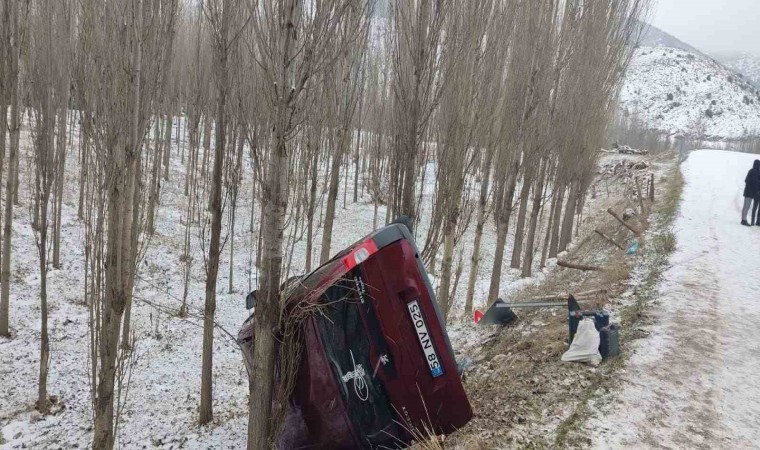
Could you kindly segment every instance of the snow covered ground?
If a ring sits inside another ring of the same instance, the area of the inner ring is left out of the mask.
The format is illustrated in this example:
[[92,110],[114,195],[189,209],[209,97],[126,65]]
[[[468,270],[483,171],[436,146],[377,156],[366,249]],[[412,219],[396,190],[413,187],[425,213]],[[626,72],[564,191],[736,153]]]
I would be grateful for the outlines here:
[[[235,232],[233,292],[228,294],[229,270],[229,239],[222,253],[218,281],[214,362],[214,423],[200,428],[197,424],[201,373],[202,322],[205,282],[201,226],[190,227],[193,263],[188,298],[190,317],[183,319],[176,316],[183,290],[182,258],[186,199],[183,193],[185,168],[180,162],[178,145],[173,141],[170,180],[163,184],[155,234],[140,265],[131,322],[136,335],[136,365],[131,377],[129,394],[123,404],[117,445],[121,448],[243,448],[245,444],[248,394],[247,378],[238,347],[224,330],[234,335],[247,315],[243,302],[250,285],[256,286],[256,269],[249,270],[249,260],[255,240],[248,231],[251,218],[258,227],[258,208],[251,217],[251,171],[246,160]],[[39,352],[39,274],[36,249],[29,219],[28,172],[30,166],[25,156],[21,156],[21,205],[15,208],[12,264],[10,318],[13,339],[0,338],[0,435],[6,441],[2,448],[88,448],[92,435],[92,412],[90,403],[87,309],[83,301],[83,224],[76,218],[78,193],[77,129],[68,157],[62,223],[62,269],[49,272],[49,325],[52,352],[48,389],[65,408],[50,416],[40,416],[32,407],[36,399]],[[347,186],[342,180],[333,238],[334,253],[372,231],[373,209],[368,193],[352,203],[353,176],[349,174]],[[495,227],[490,219],[484,232],[481,264],[475,291],[475,307],[485,303],[494,253]],[[506,263],[502,275],[502,296],[543,276],[536,266],[535,279],[524,279]],[[422,203],[428,206],[417,234],[423,237],[430,218],[429,207],[433,192],[435,169],[430,163]],[[475,224],[473,219],[462,239],[461,254],[465,263],[470,258]],[[298,273],[305,264],[305,239],[293,245],[293,268]],[[455,314],[461,314],[468,276],[466,263],[458,288]],[[320,255],[321,223],[315,229],[315,255]],[[28,130],[22,130],[22,153],[29,148]],[[467,336],[456,332],[451,334],[456,348]],[[230,235],[226,214],[222,239]],[[343,208],[343,189],[348,188],[348,202]],[[379,207],[380,223],[385,216],[385,207]],[[512,249],[513,235],[509,235],[507,249]],[[541,256],[534,258],[537,267]]]
[[677,246],[660,286],[658,303],[651,309],[656,318],[648,330],[648,337],[633,342],[632,355],[623,374],[621,391],[611,399],[605,398],[601,413],[588,424],[594,432],[595,448],[645,447],[672,448],[756,448],[760,439],[760,387],[757,383],[760,361],[760,228],[750,228],[739,225],[744,177],[756,155],[709,150],[692,152],[682,166],[685,182],[680,212],[675,224]]

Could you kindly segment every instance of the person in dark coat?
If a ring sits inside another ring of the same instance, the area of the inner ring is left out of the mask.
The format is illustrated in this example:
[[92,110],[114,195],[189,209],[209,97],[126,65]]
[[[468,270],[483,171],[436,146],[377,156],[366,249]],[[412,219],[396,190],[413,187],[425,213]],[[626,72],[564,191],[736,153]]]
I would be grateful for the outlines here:
[[760,160],[756,159],[753,164],[753,168],[749,170],[745,179],[745,188],[743,194],[744,198],[744,202],[742,210],[742,217],[741,224],[747,226],[754,225],[757,206],[754,208],[752,220],[752,225],[747,220],[747,216],[754,200],[760,196]]

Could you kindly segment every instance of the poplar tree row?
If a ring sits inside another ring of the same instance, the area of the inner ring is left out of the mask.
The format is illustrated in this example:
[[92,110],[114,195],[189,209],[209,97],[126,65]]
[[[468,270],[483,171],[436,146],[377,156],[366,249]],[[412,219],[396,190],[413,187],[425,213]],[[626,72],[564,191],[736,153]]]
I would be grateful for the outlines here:
[[[182,210],[184,287],[177,315],[187,316],[192,265],[202,258],[205,271],[199,424],[212,421],[213,340],[220,260],[229,259],[229,293],[234,292],[234,269],[236,220],[245,219],[260,294],[255,314],[255,359],[250,375],[249,449],[267,448],[272,439],[272,398],[278,341],[272,333],[281,317],[281,282],[295,273],[312,270],[340,249],[332,243],[341,203],[367,203],[373,210],[373,228],[402,214],[410,217],[428,269],[439,279],[437,298],[447,318],[458,305],[457,291],[466,292],[462,306],[469,315],[475,302],[488,303],[499,297],[505,263],[526,277],[569,246],[595,173],[596,160],[617,105],[617,93],[641,30],[648,0],[404,0],[322,0],[308,3],[301,0],[17,0],[0,4],[0,109],[0,192],[3,210],[0,249],[0,335],[9,336],[13,223],[19,188],[28,186],[31,223],[39,250],[41,330],[38,410],[48,411],[47,270],[61,265],[62,203],[67,179],[76,179],[77,210],[84,237],[83,292],[88,311],[91,389],[95,448],[114,448],[123,370],[133,344],[131,313],[140,260],[165,217],[160,198],[167,182],[183,186]],[[493,266],[481,268],[487,229],[495,229]],[[489,291],[486,298],[475,297],[479,273],[488,273]],[[204,255],[191,254],[194,229],[200,229]],[[19,159],[29,162],[28,180],[19,180]],[[19,146],[22,128],[30,133],[28,152]],[[305,261],[293,261],[296,247],[305,249]]]

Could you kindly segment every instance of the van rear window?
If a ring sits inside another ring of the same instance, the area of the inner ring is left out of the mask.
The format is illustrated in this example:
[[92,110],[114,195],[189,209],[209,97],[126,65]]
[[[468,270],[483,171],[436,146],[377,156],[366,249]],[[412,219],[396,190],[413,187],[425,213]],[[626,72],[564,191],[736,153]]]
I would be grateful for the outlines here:
[[321,300],[324,306],[316,316],[316,320],[326,355],[331,364],[334,378],[339,386],[349,419],[361,434],[360,438],[367,448],[375,448],[380,445],[389,446],[388,440],[395,435],[391,430],[395,428],[394,416],[385,388],[377,375],[381,361],[376,362],[378,367],[373,366],[370,356],[370,343],[373,337],[362,319],[362,299],[354,277],[357,272],[353,271],[334,285],[330,286],[323,294]]

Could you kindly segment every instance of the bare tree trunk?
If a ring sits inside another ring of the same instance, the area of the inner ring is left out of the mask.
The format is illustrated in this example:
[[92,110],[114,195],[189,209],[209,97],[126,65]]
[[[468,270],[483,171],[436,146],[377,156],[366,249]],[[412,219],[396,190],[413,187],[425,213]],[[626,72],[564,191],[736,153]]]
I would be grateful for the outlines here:
[[306,273],[310,273],[312,268],[313,250],[313,237],[314,233],[313,229],[316,201],[319,155],[318,149],[313,149],[312,154],[310,172],[310,180],[309,197],[307,211],[307,226],[305,266]]
[[254,369],[251,374],[251,395],[249,401],[248,450],[270,448],[271,423],[268,419],[271,415],[275,360],[277,351],[275,338],[272,332],[277,323],[280,305],[279,281],[281,276],[283,231],[286,202],[288,161],[284,131],[286,119],[285,104],[278,113],[278,127],[275,144],[275,151],[270,159],[268,168],[269,178],[268,188],[263,190],[264,226],[261,279],[262,297],[258,303],[254,321],[254,330],[256,337],[254,345]]
[[539,169],[539,175],[534,187],[533,198],[528,234],[525,245],[525,253],[523,261],[522,272],[522,277],[530,277],[532,274],[532,267],[534,255],[534,247],[539,216],[544,189],[545,177],[544,171],[545,163],[541,163],[544,168]]
[[199,416],[199,421],[201,425],[208,423],[213,419],[212,370],[214,318],[216,306],[216,288],[219,263],[222,214],[221,196],[222,182],[222,167],[224,163],[224,156],[227,127],[226,118],[226,99],[228,87],[228,70],[227,66],[228,56],[227,34],[229,30],[230,13],[228,0],[224,0],[221,27],[218,31],[217,54],[218,84],[216,114],[214,159],[210,200],[211,222],[211,236],[208,256],[204,318],[202,364],[201,397]]
[[192,221],[192,198],[188,196],[185,220],[185,224],[183,244],[183,290],[182,303],[178,315],[181,317],[187,317],[187,301],[192,263],[193,259],[190,253],[190,225]]
[[[249,234],[253,235],[255,228],[254,226],[255,222],[255,213],[256,197],[257,199],[256,192],[256,187],[257,181],[255,175],[252,175],[251,186],[251,204],[250,213],[249,230]],[[251,239],[251,250],[254,244]]]
[[[40,413],[47,414],[49,409],[47,390],[47,381],[50,355],[48,325],[47,280],[47,271],[48,207],[51,188],[56,176],[61,176],[51,164],[57,164],[53,147],[54,112],[51,105],[52,99],[48,98],[42,101],[46,111],[37,118],[39,122],[36,126],[39,131],[38,139],[42,141],[35,144],[36,157],[34,209],[39,210],[40,216],[38,247],[40,276],[41,335],[40,346],[40,363],[38,381],[38,398],[36,406]],[[50,89],[45,89],[45,94],[50,97]],[[49,22],[50,16],[48,11],[48,27],[53,28]],[[63,151],[60,147],[57,151]]]
[[[169,181],[169,172],[171,148],[170,137],[167,141],[167,145],[162,154],[163,160],[163,177],[165,181]],[[167,115],[166,121],[168,122],[169,128],[167,134],[171,137],[172,117],[170,111],[164,111]],[[178,129],[177,131],[178,135],[177,139],[179,140],[179,124],[181,124],[181,115],[180,118],[180,122],[178,125]]]
[[565,209],[562,225],[560,232],[560,239],[558,248],[559,252],[565,251],[572,239],[572,233],[577,203],[577,188],[576,186],[577,182],[575,182],[570,185],[570,190],[568,200]]
[[547,265],[546,264],[552,232],[552,229],[554,225],[554,215],[555,207],[557,200],[557,194],[556,191],[552,197],[552,202],[549,209],[548,217],[548,221],[545,234],[543,237],[544,242],[543,245],[540,267],[543,268]]
[[[357,141],[354,156],[354,175],[353,198],[353,202],[357,204],[358,198],[359,174],[360,149],[361,145],[362,132],[361,125],[361,105],[359,108],[359,125],[357,131]],[[364,98],[362,95],[362,101]]]
[[80,149],[81,153],[80,160],[79,198],[78,207],[78,216],[79,220],[84,220],[85,192],[85,188],[88,175],[89,156],[91,135],[90,137],[90,113],[89,108],[85,107],[85,110],[82,115],[82,121],[80,137]]
[[498,298],[499,292],[504,252],[507,235],[512,209],[512,204],[516,187],[517,175],[517,166],[515,165],[508,177],[505,195],[502,203],[497,214],[497,237],[493,268],[490,282],[487,303],[490,304]]
[[[57,169],[55,194],[54,199],[54,211],[53,215],[54,219],[53,227],[53,267],[58,270],[61,266],[60,257],[61,223],[62,203],[64,192],[65,166],[67,148],[66,150],[66,129],[68,109],[68,95],[66,95],[62,103],[62,107],[59,112],[58,117],[58,121],[57,148],[56,153],[58,169]],[[64,85],[68,86],[68,80]],[[68,88],[65,92],[69,92]]]
[[241,130],[237,139],[236,162],[233,171],[234,174],[231,187],[230,234],[230,252],[228,288],[228,293],[231,294],[234,292],[233,286],[234,272],[234,251],[235,229],[235,223],[239,189],[239,185],[242,179],[240,175],[242,168],[242,158],[245,139],[245,132]]
[[439,286],[438,300],[442,310],[444,320],[447,320],[453,301],[449,298],[449,294],[452,272],[452,265],[454,249],[454,234],[456,230],[459,211],[457,207],[448,215],[444,229],[444,252],[441,267],[441,282]]
[[[40,220],[37,228],[32,224],[38,251],[38,258],[40,274],[40,308],[41,318],[40,361],[38,379],[38,397],[35,408],[42,414],[47,414],[49,410],[47,387],[50,354],[48,324],[47,281],[47,267],[48,211],[51,191],[55,185],[57,196],[61,196],[63,171],[59,159],[65,155],[66,135],[66,114],[59,111],[57,137],[55,127],[55,108],[53,104],[54,80],[53,66],[55,65],[53,43],[53,6],[36,12],[32,19],[34,26],[33,30],[39,37],[40,41],[30,50],[31,56],[39,66],[48,68],[36,68],[29,75],[34,81],[30,94],[30,102],[36,110],[33,138],[34,166],[34,180],[32,184],[33,201],[31,207],[38,212]],[[54,230],[60,219],[55,219],[56,197],[53,201],[54,213]],[[64,96],[68,97],[68,84],[66,84]],[[64,102],[63,109],[68,107]]]
[[337,147],[338,151],[333,156],[330,175],[323,231],[321,252],[320,259],[320,265],[325,263],[329,260],[333,226],[339,185],[340,177],[340,168],[343,157],[347,130],[341,130],[339,133]]
[[344,181],[343,198],[343,209],[345,210],[347,206],[347,201],[348,181],[350,177],[349,174],[349,167],[350,167],[348,154],[345,154],[343,160]]
[[119,344],[119,334],[125,309],[131,297],[131,280],[135,267],[135,255],[133,245],[133,209],[135,204],[136,178],[139,154],[138,149],[142,142],[140,135],[140,116],[141,104],[140,100],[142,57],[142,34],[143,5],[142,0],[137,0],[133,17],[132,29],[135,37],[133,46],[131,83],[133,99],[129,136],[126,140],[115,144],[125,146],[120,149],[112,149],[113,153],[123,153],[123,167],[118,158],[111,159],[112,168],[108,191],[108,229],[107,246],[105,310],[100,341],[100,373],[98,379],[93,447],[97,449],[111,449],[114,445],[114,390],[117,366],[117,355]]
[[154,142],[152,156],[152,162],[151,179],[148,194],[147,217],[147,230],[148,235],[153,235],[155,231],[155,217],[160,187],[160,173],[162,165],[162,140],[160,134],[160,119],[157,118],[155,124]]
[[559,239],[561,223],[561,215],[563,206],[565,190],[564,185],[556,185],[555,183],[554,192],[557,197],[552,214],[551,238],[548,256],[550,258],[556,258],[559,250]]
[[185,179],[184,194],[193,197],[197,186],[198,163],[200,142],[200,117],[194,114],[187,117],[191,124],[186,124],[186,130],[188,130],[189,151],[186,170]]
[[[180,111],[177,117],[177,131],[175,135],[175,145],[177,149],[181,156],[181,164],[185,164],[185,141],[182,137],[187,135],[187,124],[185,121],[185,135],[182,134],[182,119],[183,117]],[[171,139],[172,137],[171,132],[173,129],[173,113],[170,112],[168,117],[169,125],[169,132],[167,138],[167,149],[169,149],[169,153],[170,155],[171,143]],[[168,160],[167,165],[168,167]]]
[[[39,264],[41,277],[40,282],[41,328],[40,351],[40,364],[38,382],[38,392],[37,409],[43,414],[48,414],[47,376],[48,377],[50,353],[48,329],[47,277],[47,262],[46,255],[47,249],[46,242],[47,236],[46,225],[43,225],[40,232],[40,259]],[[47,220],[47,207],[45,206],[40,218],[44,221]]]
[[9,326],[10,267],[13,212],[18,164],[18,160],[20,129],[19,67],[20,47],[19,37],[20,37],[18,10],[20,3],[10,1],[9,11],[5,13],[10,15],[10,19],[5,19],[10,25],[6,31],[9,41],[13,35],[13,44],[8,41],[10,57],[8,73],[8,90],[11,100],[10,117],[10,142],[8,168],[6,183],[6,199],[3,223],[2,261],[0,272],[0,336],[10,337]]
[[212,119],[207,113],[203,119],[204,124],[203,133],[203,146],[204,152],[202,160],[201,171],[201,175],[204,185],[207,178],[208,170],[208,166],[210,151],[212,127]]
[[17,155],[17,158],[15,160],[15,165],[13,173],[14,179],[14,189],[13,191],[14,195],[13,200],[15,205],[18,206],[20,205],[19,197],[20,183],[20,179],[19,175],[20,171],[19,169],[20,159],[20,155]]
[[[2,197],[2,180],[7,146],[6,141],[8,133],[8,94],[5,84],[6,80],[6,60],[8,59],[5,53],[5,46],[8,44],[5,41],[6,37],[4,32],[0,31],[0,59],[3,59],[0,62],[0,197]],[[4,17],[0,17],[0,22],[5,27],[9,26],[4,21]],[[2,253],[0,248],[0,255]],[[5,15],[3,10],[3,16]]]
[[[528,203],[530,199],[530,190],[533,180],[533,176],[532,169],[527,169],[522,181],[522,184],[520,194],[520,202],[516,227],[514,244],[513,249],[510,267],[513,268],[520,268],[521,255],[522,251],[524,235],[524,229]],[[527,163],[532,165],[532,162]]]
[[480,249],[484,227],[486,219],[486,212],[488,193],[491,171],[491,166],[493,155],[493,151],[486,149],[487,154],[484,159],[481,169],[481,177],[482,175],[479,197],[474,241],[469,272],[465,306],[465,313],[468,317],[472,312],[475,283],[476,283],[480,261]]

